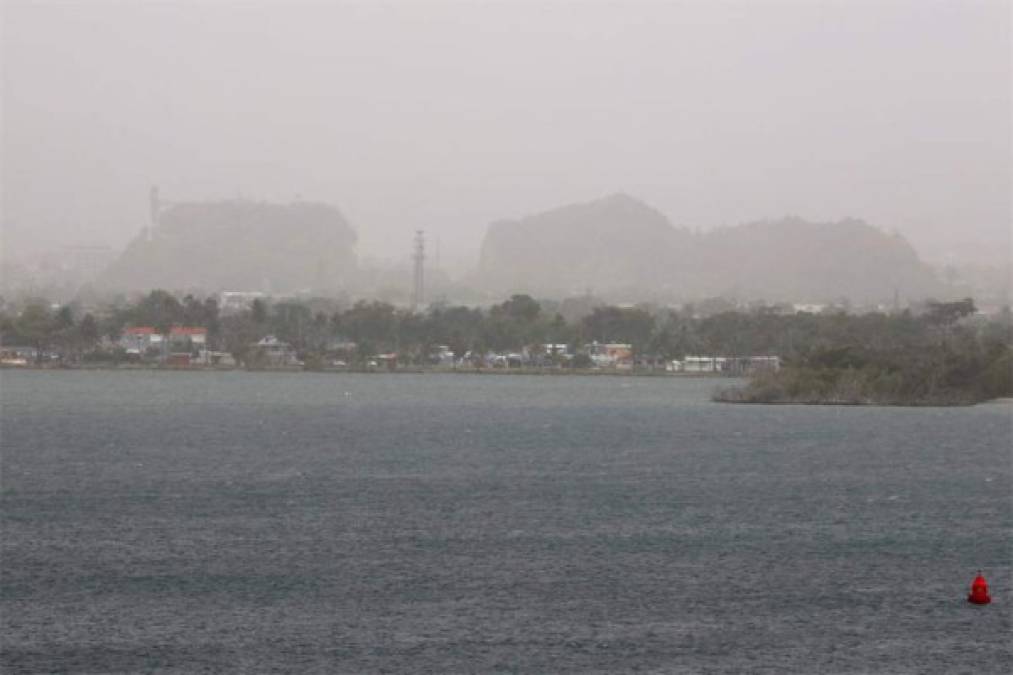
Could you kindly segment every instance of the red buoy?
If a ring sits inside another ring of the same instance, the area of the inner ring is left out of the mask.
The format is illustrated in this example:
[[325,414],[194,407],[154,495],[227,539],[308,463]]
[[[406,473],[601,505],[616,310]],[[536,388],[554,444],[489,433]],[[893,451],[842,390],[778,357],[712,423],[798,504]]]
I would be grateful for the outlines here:
[[968,597],[970,603],[983,605],[991,603],[991,598],[989,594],[987,582],[979,569],[977,576],[973,581],[971,587],[971,591]]

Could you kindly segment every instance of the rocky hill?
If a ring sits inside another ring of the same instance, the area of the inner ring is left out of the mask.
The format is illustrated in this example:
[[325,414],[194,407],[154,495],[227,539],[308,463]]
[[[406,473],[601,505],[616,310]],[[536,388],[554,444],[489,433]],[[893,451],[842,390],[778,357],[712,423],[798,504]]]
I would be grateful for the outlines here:
[[845,220],[828,223],[811,223],[795,217],[779,220],[752,223],[713,231],[700,236],[695,277],[699,284],[698,291],[706,294],[793,301],[833,302],[844,298],[863,305],[891,302],[895,293],[906,299],[921,299],[937,295],[944,290],[931,268],[920,260],[912,246],[902,236],[889,234],[859,220]]
[[627,195],[615,195],[593,202],[560,208],[514,221],[503,221],[490,224],[481,251],[476,283],[497,293],[524,291],[542,295],[557,296],[591,291],[615,299],[631,298],[690,299],[721,295],[773,301],[826,302],[847,298],[858,303],[889,302],[896,293],[906,299],[924,298],[942,292],[942,286],[905,239],[856,220],[814,224],[796,218],[754,223],[697,234],[672,225],[662,213]]
[[129,244],[123,253],[97,280],[96,287],[115,290],[178,289],[199,289],[209,292],[223,290],[256,290],[285,293],[309,289],[325,291],[340,289],[355,275],[357,260],[355,252],[356,234],[339,210],[329,205],[314,203],[271,204],[247,201],[175,204],[160,215],[158,226],[143,232]]
[[499,221],[490,225],[481,248],[478,272],[480,285],[491,289],[552,294],[575,294],[590,289],[614,289],[671,288],[680,278],[677,256],[692,244],[692,237],[685,231],[675,229],[663,214],[646,204],[624,194],[616,194],[594,202],[567,206],[514,221]]

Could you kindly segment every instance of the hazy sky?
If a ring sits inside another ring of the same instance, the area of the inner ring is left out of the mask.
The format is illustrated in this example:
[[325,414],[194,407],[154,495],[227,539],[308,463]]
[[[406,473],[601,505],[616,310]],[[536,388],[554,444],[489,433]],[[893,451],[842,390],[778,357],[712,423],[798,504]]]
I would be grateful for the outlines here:
[[359,230],[361,254],[404,261],[416,227],[439,234],[444,258],[471,263],[488,222],[621,191],[643,198],[681,225],[705,228],[791,214],[822,220],[852,216],[905,233],[928,258],[1009,255],[1011,218],[1011,75],[1010,3],[966,0],[887,2],[482,2],[33,2],[2,0],[2,220],[6,252],[63,242],[100,242],[120,247],[147,222],[147,188],[157,183],[167,199],[191,200],[242,197],[287,201],[297,196],[336,204]]

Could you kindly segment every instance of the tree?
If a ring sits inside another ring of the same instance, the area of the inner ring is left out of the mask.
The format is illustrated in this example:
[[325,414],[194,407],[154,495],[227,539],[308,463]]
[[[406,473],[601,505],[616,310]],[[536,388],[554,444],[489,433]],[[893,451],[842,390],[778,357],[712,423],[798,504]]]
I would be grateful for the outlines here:
[[167,334],[172,326],[182,324],[185,318],[184,307],[176,297],[165,290],[158,289],[152,291],[135,306],[130,317],[135,325],[153,326],[158,333]]
[[67,331],[74,326],[73,310],[67,305],[62,305],[54,317],[54,321],[53,328],[58,331]]
[[541,305],[530,296],[525,294],[515,294],[508,300],[498,305],[493,306],[490,311],[490,315],[495,318],[501,318],[516,321],[530,323],[538,319],[541,309]]
[[247,310],[238,314],[229,315],[222,318],[221,323],[222,341],[226,350],[239,362],[247,362],[248,358],[252,358],[253,352],[252,347],[256,341],[263,337],[263,326],[255,323],[252,317],[252,311]]
[[62,305],[52,318],[52,324],[50,328],[50,340],[58,346],[62,358],[66,358],[71,356],[70,352],[74,351],[78,344],[77,336],[72,308],[68,305]]
[[313,321],[312,313],[306,305],[294,302],[284,302],[274,305],[271,323],[274,334],[283,340],[289,342],[297,349],[304,349],[306,345],[306,338]]
[[612,306],[596,307],[591,314],[582,320],[582,326],[586,339],[602,342],[623,342],[632,344],[635,352],[642,351],[650,341],[655,325],[654,318],[644,309],[635,307],[631,308]]
[[54,322],[49,309],[43,302],[38,301],[28,304],[14,322],[14,329],[17,336],[36,349],[36,360],[41,362],[42,353],[49,343]]
[[253,300],[251,307],[251,316],[252,320],[255,324],[262,325],[267,322],[267,307],[265,302],[259,298]]
[[933,325],[942,326],[948,326],[953,324],[961,319],[974,313],[976,309],[972,298],[965,298],[961,300],[952,302],[940,302],[930,301],[927,305],[927,310],[925,317],[927,322]]
[[544,342],[545,331],[541,321],[541,305],[528,295],[515,294],[508,300],[491,308],[483,332],[483,343],[496,350],[520,348],[531,344]]
[[483,331],[483,323],[485,318],[481,310],[460,306],[454,307],[435,307],[428,317],[428,333],[435,344],[446,344],[457,358],[461,358],[468,350],[475,350],[479,348]]
[[99,339],[99,331],[98,324],[94,316],[90,313],[86,313],[78,325],[77,330],[79,338],[83,345],[92,345]]
[[348,332],[350,338],[357,343],[369,342],[374,344],[378,348],[391,348],[398,342],[398,317],[397,312],[393,305],[377,301],[371,302],[359,301],[343,315],[341,322]]

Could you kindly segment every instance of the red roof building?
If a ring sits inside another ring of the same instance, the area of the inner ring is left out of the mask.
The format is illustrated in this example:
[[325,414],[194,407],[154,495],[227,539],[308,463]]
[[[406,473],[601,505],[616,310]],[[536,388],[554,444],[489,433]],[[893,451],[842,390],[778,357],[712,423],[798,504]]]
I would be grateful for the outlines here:
[[175,326],[170,329],[170,336],[184,336],[207,335],[207,329],[202,327],[195,327]]
[[193,345],[202,346],[206,344],[207,340],[207,329],[202,327],[175,326],[170,329],[169,336],[170,343],[183,343],[188,342]]

